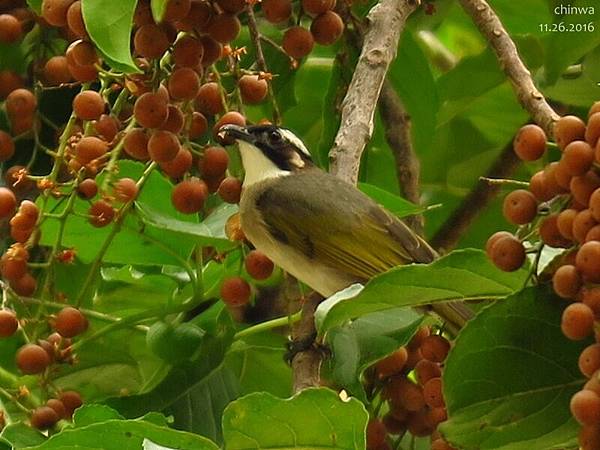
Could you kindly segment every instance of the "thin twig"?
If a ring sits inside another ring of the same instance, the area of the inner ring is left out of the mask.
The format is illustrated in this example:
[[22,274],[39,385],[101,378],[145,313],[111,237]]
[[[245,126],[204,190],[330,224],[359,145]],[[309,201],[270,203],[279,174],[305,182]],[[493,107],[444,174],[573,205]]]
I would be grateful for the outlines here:
[[553,136],[553,123],[560,117],[549,105],[544,97],[534,84],[530,72],[520,58],[516,46],[494,11],[485,0],[460,0],[462,7],[470,16],[479,30],[489,43],[494,51],[502,69],[510,81],[520,103],[529,113],[535,122],[543,128],[548,136]]
[[[386,78],[384,82],[379,100],[379,110],[385,130],[385,137],[395,159],[397,177],[402,194],[408,200],[416,204],[420,204],[420,189],[419,185],[420,163],[413,149],[411,138],[411,129],[410,118],[392,84]],[[419,235],[423,235],[423,216],[419,214],[405,218],[406,223]]]
[[506,178],[510,176],[518,166],[520,161],[514,152],[511,139],[511,142],[505,146],[498,158],[490,168],[484,177],[480,178],[473,190],[465,197],[459,207],[455,209],[451,215],[440,228],[431,241],[433,247],[443,252],[449,251],[457,244],[461,237],[469,227],[500,189],[501,185],[497,183],[489,183],[486,179],[493,178]]
[[[258,68],[263,72],[269,72],[262,48],[261,39],[261,35],[258,29],[253,9],[253,2],[247,2],[246,9],[248,20],[248,27],[250,34],[250,36],[256,51],[256,60]],[[275,124],[281,124],[281,116],[274,92],[273,90],[271,81],[267,79],[268,87],[268,94],[271,100],[273,111],[273,119]]]
[[407,0],[382,0],[368,13],[369,26],[364,36],[364,44],[347,93],[342,104],[341,124],[329,155],[330,159],[330,169],[332,173],[353,184],[357,181],[361,155],[373,132],[375,110],[389,65],[396,55],[399,39],[407,18],[416,8],[418,2]]

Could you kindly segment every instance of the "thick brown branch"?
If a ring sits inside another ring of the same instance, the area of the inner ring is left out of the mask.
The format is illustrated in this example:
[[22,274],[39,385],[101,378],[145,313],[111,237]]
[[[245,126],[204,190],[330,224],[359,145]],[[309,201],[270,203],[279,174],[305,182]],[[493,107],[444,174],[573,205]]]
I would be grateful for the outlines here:
[[551,108],[533,82],[530,72],[520,59],[516,46],[503,26],[498,16],[485,0],[459,0],[463,8],[472,18],[475,24],[494,50],[501,67],[511,82],[520,103],[529,113],[535,122],[545,130],[548,136],[552,136],[552,125],[558,118],[557,113]]
[[[408,200],[416,204],[420,204],[420,191],[419,184],[420,164],[412,146],[410,128],[410,118],[392,84],[386,78],[384,82],[379,100],[379,110],[385,130],[385,136],[395,159],[397,177],[402,194]],[[407,224],[422,236],[423,233],[423,215],[416,215],[406,218]]]
[[[446,252],[455,247],[461,237],[501,188],[499,184],[492,184],[480,179],[474,188],[465,198],[460,205],[451,215],[436,233],[431,242],[432,246],[442,252]],[[512,140],[503,150],[497,159],[487,172],[485,176],[491,178],[506,178],[510,176],[518,166],[520,161],[513,151]]]
[[322,297],[315,293],[306,297],[302,307],[302,316],[300,321],[295,324],[292,334],[292,338],[294,343],[310,345],[307,349],[300,351],[294,355],[292,360],[293,382],[293,389],[294,393],[306,388],[320,386],[320,368],[322,360],[322,354],[313,344],[316,335],[316,331],[314,319],[314,314],[318,304],[322,301]]
[[396,55],[399,39],[407,18],[416,8],[418,2],[409,0],[382,0],[372,8],[367,17],[369,25],[364,37],[364,43],[347,93],[342,104],[341,124],[330,153],[330,169],[332,173],[349,182],[355,184],[357,180],[361,156],[365,146],[371,137],[375,110],[389,65]]

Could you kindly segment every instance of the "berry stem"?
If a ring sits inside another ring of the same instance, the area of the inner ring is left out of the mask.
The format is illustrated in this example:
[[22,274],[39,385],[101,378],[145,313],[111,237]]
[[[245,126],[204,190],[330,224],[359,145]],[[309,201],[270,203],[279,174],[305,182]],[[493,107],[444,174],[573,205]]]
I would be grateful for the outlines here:
[[[253,9],[253,5],[250,3],[246,3],[246,9],[248,21],[248,27],[251,39],[256,51],[256,59],[258,68],[263,72],[269,72],[264,55],[261,42],[261,35],[259,31]],[[273,120],[275,124],[280,125],[281,123],[281,114],[279,108],[272,86],[271,81],[267,79],[268,92],[269,98],[270,98],[273,110]]]
[[30,409],[23,405],[15,396],[11,394],[3,388],[0,388],[0,395],[4,396],[4,397],[17,407],[20,411],[28,415],[29,415],[30,411]]
[[[65,308],[65,304],[56,302],[46,301],[31,297],[19,297],[19,301],[23,303],[30,304],[35,304],[39,305],[43,304],[48,307],[58,310]],[[121,320],[120,318],[88,309],[80,308],[79,310],[87,317],[91,317],[102,321],[111,322],[117,322]],[[145,331],[145,328],[137,328],[141,331]]]
[[124,138],[130,130],[136,126],[136,120],[132,115],[131,121],[124,130],[121,138],[117,145],[112,149],[110,158],[104,170],[106,174],[102,184],[101,191],[106,191],[116,171],[116,166],[119,158],[123,149],[125,140]]
[[526,188],[530,187],[529,186],[529,182],[520,181],[518,180],[499,178],[492,178],[483,176],[478,179],[490,185],[509,185],[522,186]]
[[[134,203],[133,200],[124,204],[117,214],[117,219],[106,238],[96,256],[75,302],[76,307],[80,307],[86,294],[94,280],[102,262],[102,260],[116,235],[121,229],[125,216]],[[147,166],[139,180],[136,182],[139,192],[152,172],[157,166],[157,162],[150,162]]]
[[263,322],[240,331],[234,335],[234,339],[238,340],[248,336],[266,331],[271,329],[293,324],[297,322],[301,319],[302,314],[301,310],[289,316],[282,317]]

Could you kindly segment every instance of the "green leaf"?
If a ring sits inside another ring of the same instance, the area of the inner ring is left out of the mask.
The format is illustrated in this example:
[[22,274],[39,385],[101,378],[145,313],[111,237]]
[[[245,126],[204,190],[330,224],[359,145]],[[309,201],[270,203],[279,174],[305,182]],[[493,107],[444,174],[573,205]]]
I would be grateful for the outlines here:
[[549,287],[532,287],[519,292],[502,302],[498,302],[486,308],[461,331],[447,360],[444,372],[444,394],[450,419],[442,425],[441,431],[454,445],[466,450],[540,450],[577,448],[578,425],[570,414],[569,405],[570,398],[587,381],[578,370],[578,356],[589,342],[573,342],[564,337],[559,328],[564,302],[553,294]]
[[27,450],[61,450],[72,449],[89,450],[93,449],[114,450],[139,450],[144,440],[148,439],[159,445],[176,448],[182,450],[208,450],[219,449],[214,443],[204,437],[159,426],[143,420],[114,420],[114,419],[77,428],[66,429],[54,435],[42,444],[34,447],[27,447]]
[[227,450],[243,450],[272,448],[285,449],[299,448],[304,449],[365,449],[365,428],[369,416],[362,403],[355,399],[341,400],[335,392],[328,389],[309,388],[288,399],[281,399],[267,393],[254,393],[234,401],[226,408],[223,418],[223,429]]
[[164,412],[174,418],[174,427],[180,429],[202,435],[220,444],[223,440],[222,423],[223,412],[228,404],[233,400],[239,397],[239,383],[235,374],[228,367],[221,365],[206,377],[193,384],[187,392],[166,408]]
[[177,283],[166,275],[145,273],[130,266],[117,267],[105,267],[101,269],[102,281],[94,299],[94,310],[122,317],[141,312],[166,304],[171,301],[177,287]]
[[[441,76],[438,80],[438,84],[441,96],[448,101],[457,101],[459,100],[468,101],[484,94],[504,81],[505,76],[498,66],[497,60],[495,55],[491,49],[487,48],[478,55],[464,58],[451,70]],[[469,76],[470,81],[467,89],[465,85],[465,77]],[[473,73],[478,75],[472,78]]]
[[413,203],[376,186],[365,183],[359,183],[359,189],[388,210],[400,218],[407,216],[421,213],[427,210],[427,208],[416,205]]
[[107,62],[112,68],[128,73],[140,72],[131,56],[130,49],[130,39],[133,22],[133,17],[137,0],[82,0],[82,11],[84,20],[89,36],[96,46],[102,53]]
[[462,300],[492,300],[508,296],[523,285],[527,274],[525,269],[510,273],[502,272],[493,265],[482,251],[471,249],[452,252],[428,265],[422,264],[414,264],[396,267],[370,280],[359,294],[351,298],[341,299],[333,297],[324,301],[318,306],[315,316],[317,327],[321,336],[333,327],[372,312],[388,310],[403,306],[415,306],[439,302]]
[[388,71],[388,79],[391,81],[410,117],[412,140],[416,153],[420,154],[430,148],[435,131],[436,118],[440,105],[438,88],[426,56],[417,43],[412,33],[406,32],[402,34],[397,56]]
[[395,309],[367,314],[347,325],[331,329],[325,339],[332,351],[332,357],[328,360],[335,384],[340,386],[363,401],[367,401],[360,378],[365,369],[377,361],[390,354],[409,341],[423,321],[423,315],[410,308],[397,308]]
[[97,404],[85,404],[76,410],[73,417],[73,420],[75,427],[83,427],[97,423],[115,419],[125,419],[117,411],[105,405]]
[[140,202],[135,203],[139,212],[143,222],[159,230],[165,230],[187,238],[193,237],[196,242],[205,246],[212,246],[222,251],[228,250],[236,247],[237,243],[230,241],[225,234],[225,224],[227,219],[238,210],[236,205],[225,204],[219,207],[214,211],[201,223],[196,223],[179,220],[175,218],[162,213],[146,202]]
[[42,9],[42,4],[43,0],[27,0],[27,3],[31,9],[33,9],[37,15],[41,15]]
[[[552,85],[569,65],[574,64],[582,57],[600,44],[600,7],[594,6],[587,0],[575,0],[564,4],[565,6],[584,9],[586,11],[593,10],[593,14],[588,13],[560,15],[554,14],[554,24],[563,24],[566,31],[551,32],[546,52],[545,73],[546,82]],[[571,29],[571,27],[589,25],[595,26],[593,31]]]
[[0,437],[7,442],[14,448],[20,449],[20,448],[42,444],[47,438],[39,431],[23,423],[13,423],[6,426],[2,431]]
[[[60,389],[74,389],[81,393],[86,402],[101,401],[107,398],[128,393],[134,394],[146,390],[153,385],[155,377],[160,377],[165,366],[164,362],[153,354],[145,345],[145,334],[139,330],[123,328],[115,330],[101,338],[90,342],[80,347],[77,353],[79,360],[78,364],[72,365],[63,364],[57,367],[54,382]],[[89,318],[91,325],[87,333],[92,333],[108,324],[103,322],[93,318]],[[142,411],[138,416],[146,412]]]
[[154,21],[158,23],[162,22],[165,12],[166,12],[167,0],[151,0],[151,10]]
[[[285,361],[286,346],[287,340],[284,336],[273,332],[251,335],[234,342],[228,354],[225,362],[226,366],[232,369],[238,378],[242,396],[257,391],[265,391],[280,397],[287,397],[292,390],[292,374],[289,366]],[[269,382],[265,383],[266,378]]]
[[561,102],[585,108],[589,108],[592,100],[600,98],[600,87],[599,83],[600,63],[600,45],[594,50],[586,55],[581,63],[581,73],[577,76],[573,78],[560,77],[556,83],[542,89],[544,94],[551,99]]

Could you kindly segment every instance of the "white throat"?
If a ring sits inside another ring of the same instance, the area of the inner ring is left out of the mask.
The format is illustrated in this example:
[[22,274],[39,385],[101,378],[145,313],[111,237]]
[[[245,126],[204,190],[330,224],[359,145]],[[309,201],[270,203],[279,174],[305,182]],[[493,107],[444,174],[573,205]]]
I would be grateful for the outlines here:
[[268,158],[263,154],[261,150],[255,147],[255,146],[244,141],[238,140],[239,147],[243,165],[245,171],[244,186],[249,186],[267,179],[290,175],[291,171],[282,170]]

